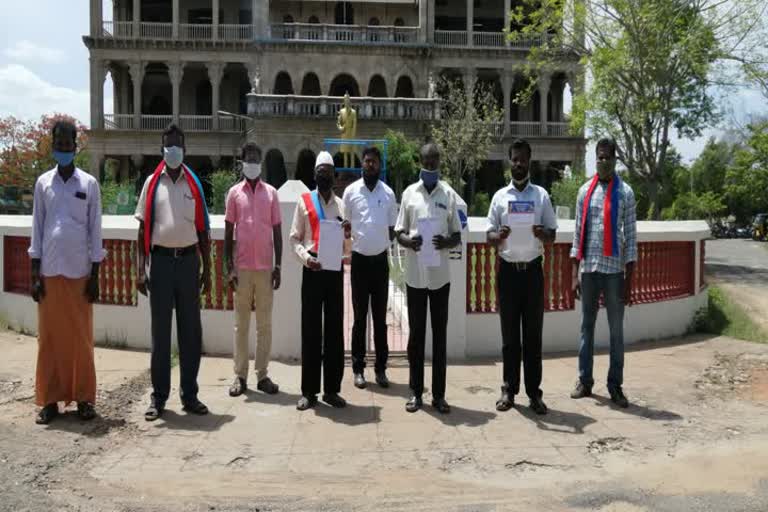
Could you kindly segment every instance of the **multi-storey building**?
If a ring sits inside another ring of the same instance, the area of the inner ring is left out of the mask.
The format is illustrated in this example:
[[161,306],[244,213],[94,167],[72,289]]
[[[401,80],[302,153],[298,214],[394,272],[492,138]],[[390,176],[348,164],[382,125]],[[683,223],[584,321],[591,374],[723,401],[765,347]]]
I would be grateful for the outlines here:
[[[468,92],[477,81],[490,83],[504,112],[504,121],[497,126],[498,143],[492,151],[485,170],[497,177],[507,143],[521,135],[532,143],[540,182],[565,165],[583,162],[585,138],[571,135],[563,110],[565,87],[577,88],[582,72],[577,59],[564,55],[557,67],[540,76],[531,103],[521,106],[512,101],[520,88],[528,85],[517,70],[543,35],[510,42],[503,32],[515,0],[371,0],[360,2],[334,2],[306,0],[112,0],[112,21],[105,21],[103,0],[91,0],[90,34],[83,38],[90,51],[91,89],[90,149],[95,170],[108,158],[118,159],[123,178],[152,168],[160,159],[160,131],[173,121],[186,130],[188,159],[204,174],[212,168],[228,167],[245,136],[255,139],[265,151],[268,180],[279,185],[284,179],[311,175],[315,153],[323,148],[323,139],[337,136],[335,119],[343,94],[348,91],[359,114],[359,138],[380,138],[387,128],[398,129],[413,137],[423,138],[437,111],[432,82],[442,74],[460,78]],[[104,115],[104,84],[108,72],[112,76],[115,114]],[[253,122],[224,112],[250,116]]]

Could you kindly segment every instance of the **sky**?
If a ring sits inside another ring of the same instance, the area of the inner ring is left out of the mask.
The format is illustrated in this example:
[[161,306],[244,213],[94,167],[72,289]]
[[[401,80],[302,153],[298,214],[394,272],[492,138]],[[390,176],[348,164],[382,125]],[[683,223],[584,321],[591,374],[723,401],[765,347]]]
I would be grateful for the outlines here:
[[[0,21],[0,116],[13,115],[20,118],[35,120],[44,114],[57,112],[71,114],[86,125],[90,122],[89,77],[88,52],[81,37],[89,32],[89,0],[1,0],[4,8]],[[720,129],[708,129],[703,136],[693,141],[673,139],[673,144],[689,163],[698,155],[709,137],[717,136],[734,124],[745,124],[751,114],[768,114],[768,102],[755,90],[744,89],[721,97],[721,106],[726,113]],[[108,77],[105,86],[105,113],[112,113],[111,83]],[[594,147],[590,145],[587,151],[587,172],[594,167]],[[105,0],[104,14],[111,12],[111,0]]]

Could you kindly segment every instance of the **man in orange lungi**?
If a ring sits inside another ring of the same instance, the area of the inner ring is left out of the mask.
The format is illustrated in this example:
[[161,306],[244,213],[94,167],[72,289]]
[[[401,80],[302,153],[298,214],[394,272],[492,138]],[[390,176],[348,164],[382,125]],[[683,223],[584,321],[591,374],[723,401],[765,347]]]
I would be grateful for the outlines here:
[[36,378],[36,404],[42,407],[36,419],[37,424],[47,424],[59,414],[58,402],[77,402],[78,415],[86,421],[95,418],[96,380],[94,361],[92,304],[99,297],[98,270],[105,253],[102,246],[100,189],[96,179],[74,165],[77,133],[76,127],[70,122],[58,121],[53,128],[53,155],[58,165],[39,177],[35,186],[31,246],[28,252],[31,259],[32,297],[38,304],[38,352]]

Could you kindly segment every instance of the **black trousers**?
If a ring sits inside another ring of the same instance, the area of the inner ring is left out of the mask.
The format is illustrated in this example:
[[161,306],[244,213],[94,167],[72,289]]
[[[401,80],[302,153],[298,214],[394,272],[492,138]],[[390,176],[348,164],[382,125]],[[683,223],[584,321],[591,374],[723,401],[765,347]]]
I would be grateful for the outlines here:
[[422,289],[407,287],[407,297],[408,315],[410,331],[407,350],[408,354],[410,378],[410,388],[415,395],[422,395],[424,390],[424,373],[425,343],[427,319],[427,303],[429,302],[433,338],[432,363],[432,391],[433,399],[444,398],[446,382],[447,325],[450,288],[450,283],[436,290]]
[[354,320],[352,331],[352,365],[354,373],[362,373],[365,367],[367,315],[370,303],[373,323],[374,341],[376,357],[375,364],[375,372],[385,371],[388,357],[387,328],[386,318],[388,297],[389,277],[389,266],[386,251],[378,255],[366,256],[353,251],[351,263],[351,279],[352,301]]
[[[542,393],[540,388],[542,377],[542,336],[544,305],[544,287],[543,272],[540,258],[525,270],[517,270],[514,265],[501,260],[498,276],[499,308],[501,322],[504,389],[515,395],[519,393],[521,357],[524,366],[526,394],[530,397],[540,397]],[[522,325],[522,346],[521,343],[521,323]]]
[[200,365],[202,345],[202,332],[200,310],[199,255],[195,252],[177,257],[152,252],[149,282],[149,294],[151,313],[152,350],[151,357],[151,377],[153,389],[153,398],[162,405],[169,397],[171,382],[171,349],[172,315],[175,308],[180,371],[180,391],[182,404],[197,399],[198,389],[197,378]]
[[340,391],[344,368],[343,323],[343,271],[314,271],[304,267],[301,294],[302,380],[301,385],[302,395],[308,397],[317,395],[321,388],[321,367],[324,378],[323,393],[336,393]]

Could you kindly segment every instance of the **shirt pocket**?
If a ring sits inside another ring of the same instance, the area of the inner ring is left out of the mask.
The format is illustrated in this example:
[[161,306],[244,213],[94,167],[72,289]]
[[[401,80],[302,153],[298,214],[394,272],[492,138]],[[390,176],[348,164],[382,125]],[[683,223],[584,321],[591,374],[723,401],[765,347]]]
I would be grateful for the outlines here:
[[185,192],[183,195],[182,208],[182,212],[185,219],[189,221],[194,223],[195,219],[195,213],[196,205],[194,197],[190,194]]
[[[72,195],[67,199],[68,207],[71,219],[78,224],[84,224],[87,222],[88,212],[88,204],[87,197],[83,191],[72,192]],[[77,197],[76,194],[80,194],[83,198]]]

